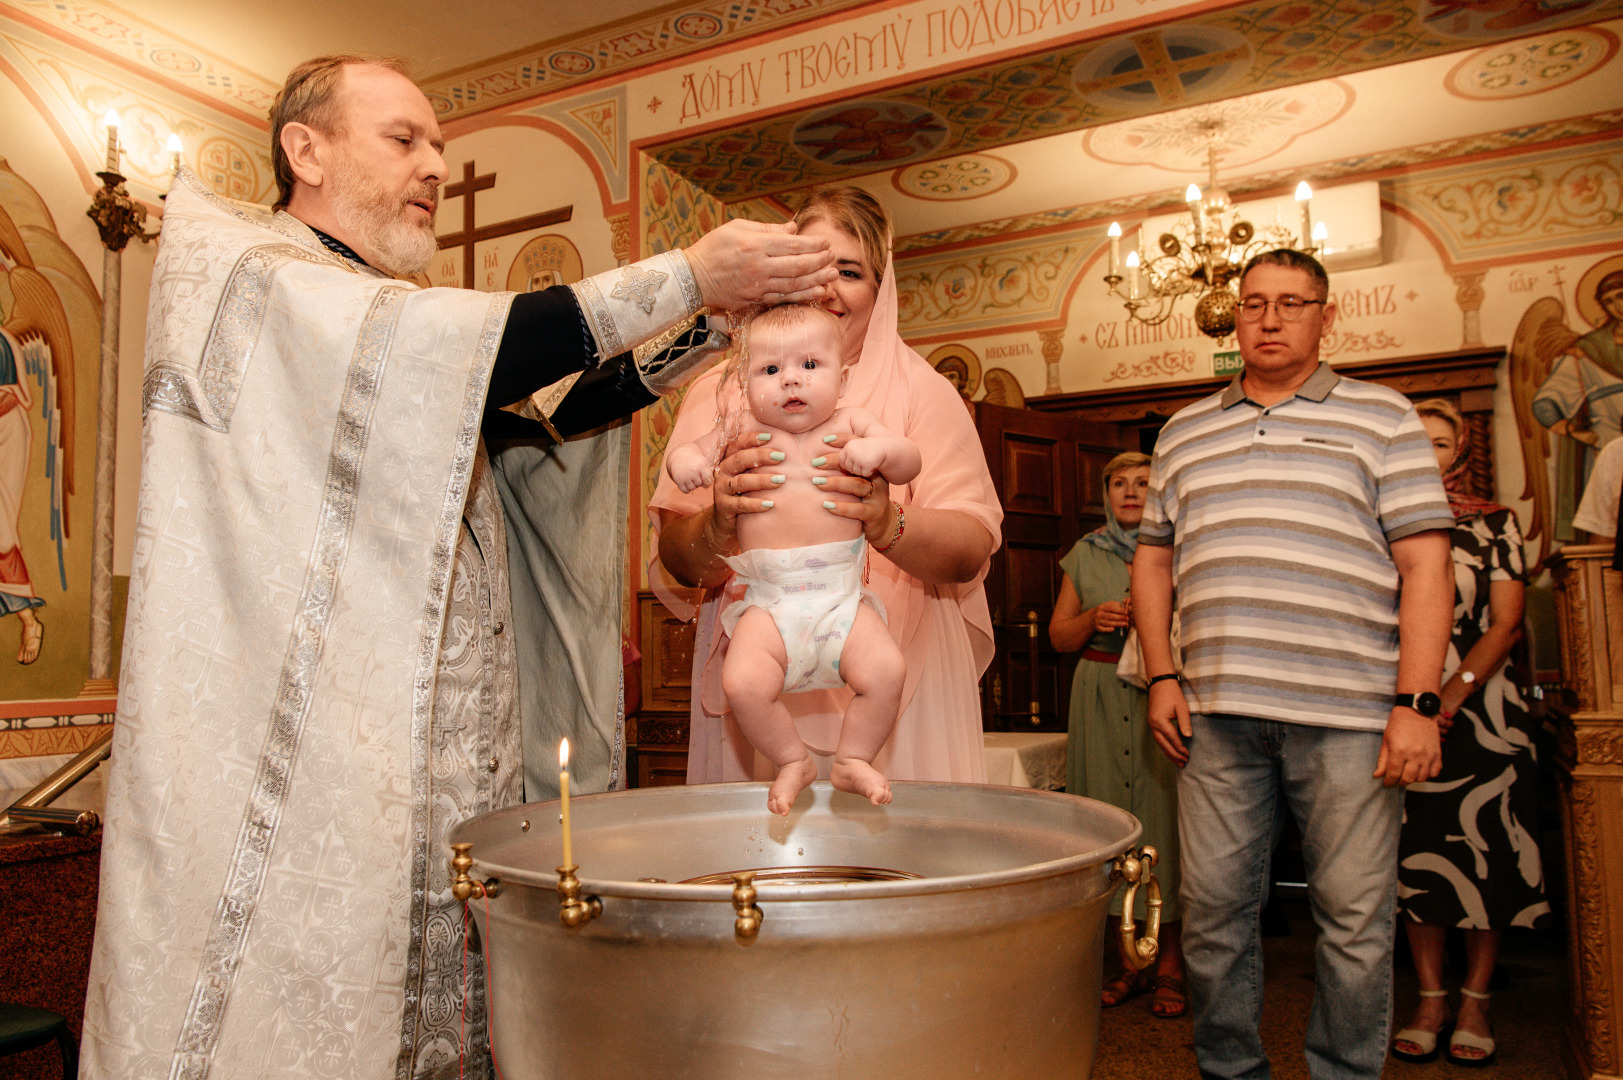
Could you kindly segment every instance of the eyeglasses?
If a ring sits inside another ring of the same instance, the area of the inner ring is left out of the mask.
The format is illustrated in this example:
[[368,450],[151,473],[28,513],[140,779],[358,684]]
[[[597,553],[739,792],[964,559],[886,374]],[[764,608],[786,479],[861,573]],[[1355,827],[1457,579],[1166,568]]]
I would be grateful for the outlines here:
[[1240,316],[1247,322],[1259,322],[1271,304],[1281,320],[1285,322],[1293,322],[1298,320],[1307,306],[1327,303],[1323,300],[1306,300],[1293,296],[1285,296],[1273,301],[1269,301],[1254,297],[1243,300],[1239,305]]

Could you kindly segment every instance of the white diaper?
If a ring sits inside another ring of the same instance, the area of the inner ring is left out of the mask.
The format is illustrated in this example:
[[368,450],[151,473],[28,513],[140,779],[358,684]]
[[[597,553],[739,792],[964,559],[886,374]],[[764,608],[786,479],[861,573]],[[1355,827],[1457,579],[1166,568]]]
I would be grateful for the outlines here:
[[721,614],[722,627],[730,636],[746,609],[759,606],[771,616],[782,638],[788,661],[783,688],[785,694],[845,686],[838,664],[861,602],[866,598],[883,619],[884,610],[879,598],[862,586],[867,544],[861,536],[854,540],[790,549],[755,549],[724,560],[744,587],[743,598],[729,605]]

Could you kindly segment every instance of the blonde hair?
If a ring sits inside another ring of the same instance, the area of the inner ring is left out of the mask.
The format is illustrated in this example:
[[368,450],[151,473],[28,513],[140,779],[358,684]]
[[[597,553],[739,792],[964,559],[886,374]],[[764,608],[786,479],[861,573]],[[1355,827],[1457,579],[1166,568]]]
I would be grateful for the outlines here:
[[1456,441],[1460,439],[1464,426],[1464,420],[1456,405],[1452,402],[1442,398],[1431,398],[1414,404],[1415,412],[1421,417],[1430,416],[1442,419],[1451,425]]
[[855,239],[872,267],[876,283],[882,281],[891,244],[891,226],[886,212],[874,196],[862,188],[850,185],[820,187],[814,190],[792,219],[799,227],[821,220],[826,221]]
[[1102,475],[1103,482],[1108,487],[1111,478],[1119,473],[1135,468],[1151,466],[1152,460],[1150,456],[1141,452],[1133,451],[1126,451],[1114,457],[1105,465]]
[[271,127],[271,157],[279,197],[272,209],[283,210],[291,200],[295,179],[290,163],[280,141],[281,130],[289,123],[300,123],[328,135],[340,134],[342,130],[338,92],[344,68],[351,66],[377,67],[408,75],[406,61],[401,57],[363,54],[333,54],[311,59],[296,66],[288,75],[269,112]]

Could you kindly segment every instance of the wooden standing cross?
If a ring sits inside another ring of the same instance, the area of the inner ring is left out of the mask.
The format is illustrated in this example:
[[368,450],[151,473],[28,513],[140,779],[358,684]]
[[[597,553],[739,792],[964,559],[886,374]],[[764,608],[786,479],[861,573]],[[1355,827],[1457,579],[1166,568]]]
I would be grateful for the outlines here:
[[474,289],[475,261],[475,247],[478,242],[571,221],[572,205],[478,228],[475,224],[475,192],[493,188],[497,180],[494,173],[477,176],[474,160],[464,162],[462,180],[447,185],[441,190],[444,198],[462,197],[463,227],[461,231],[436,237],[441,250],[461,246],[463,250],[462,288]]

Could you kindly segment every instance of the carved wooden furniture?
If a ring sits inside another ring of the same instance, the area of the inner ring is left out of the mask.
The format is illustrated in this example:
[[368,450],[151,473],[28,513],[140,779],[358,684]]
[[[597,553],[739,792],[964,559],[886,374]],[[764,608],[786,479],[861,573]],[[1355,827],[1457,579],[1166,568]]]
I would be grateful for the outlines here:
[[[695,624],[681,622],[648,590],[638,592],[641,661],[640,708],[626,719],[629,785],[635,787],[682,785],[686,780],[692,662]],[[697,604],[699,590],[680,591]]]
[[1623,855],[1623,575],[1611,570],[1612,545],[1567,546],[1551,558],[1559,614],[1563,681],[1575,707],[1559,729],[1561,752],[1557,754],[1566,851],[1570,981],[1574,1006],[1572,1028],[1563,1044],[1571,1074],[1582,1080],[1612,1080],[1623,1075],[1623,1031],[1619,1030],[1618,994],[1623,990]]

